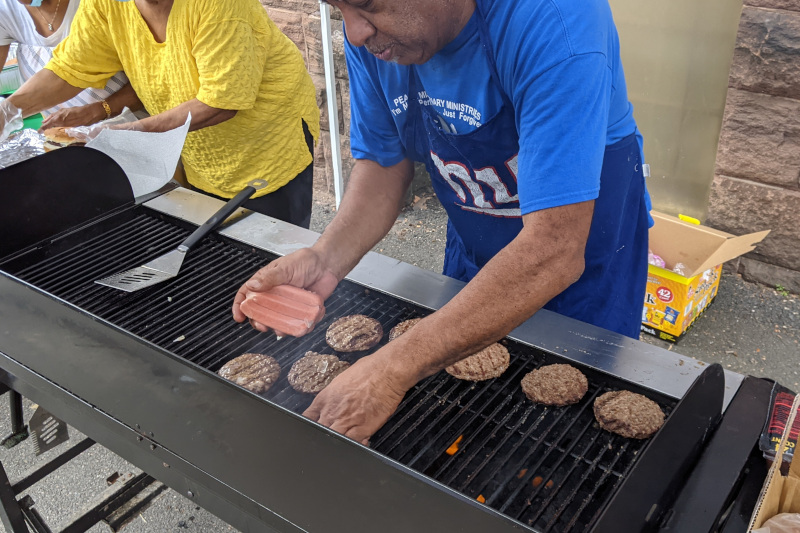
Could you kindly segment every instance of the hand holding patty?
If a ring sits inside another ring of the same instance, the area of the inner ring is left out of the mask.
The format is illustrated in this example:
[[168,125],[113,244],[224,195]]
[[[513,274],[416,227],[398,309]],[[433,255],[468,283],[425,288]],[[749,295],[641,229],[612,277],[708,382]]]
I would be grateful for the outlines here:
[[407,390],[392,379],[383,358],[374,354],[362,358],[338,376],[325,388],[319,393],[311,405],[303,414],[310,419],[328,427],[367,446],[370,437],[382,426],[397,409]]
[[[323,302],[333,292],[340,279],[330,270],[318,253],[309,247],[275,260],[259,270],[244,284],[240,287],[235,297],[232,310],[234,320],[241,323],[248,318],[252,326],[259,331],[266,332],[280,324],[265,324],[259,321],[252,307],[249,315],[247,309],[249,304],[242,305],[246,299],[253,299],[253,303],[259,300],[259,294],[269,293],[273,288],[284,285],[300,288],[313,293]],[[322,318],[321,314],[314,322]]]

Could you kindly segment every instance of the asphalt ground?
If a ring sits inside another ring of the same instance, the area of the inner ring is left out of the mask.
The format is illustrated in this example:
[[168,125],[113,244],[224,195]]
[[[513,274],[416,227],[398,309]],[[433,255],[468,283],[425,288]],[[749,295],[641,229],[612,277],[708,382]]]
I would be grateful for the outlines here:
[[[800,389],[800,298],[771,288],[746,282],[734,273],[724,271],[716,300],[697,320],[686,336],[674,345],[644,334],[641,341],[710,363],[717,362],[736,372],[773,379],[796,391]],[[106,479],[115,474],[138,473],[137,469],[105,448],[96,445],[52,475],[25,492],[36,501],[36,507],[53,531],[58,531],[91,497],[107,488]],[[416,186],[413,195],[386,238],[375,246],[374,251],[435,272],[441,272],[445,239],[446,215],[428,186]],[[222,532],[235,530],[178,493],[168,489],[122,530],[129,533],[194,532]],[[0,458],[12,483],[68,447],[64,444],[38,457],[33,456],[32,438],[9,450],[0,448]],[[322,190],[316,190],[311,229],[321,232],[335,214],[333,196]],[[8,410],[0,405],[0,435],[5,436],[10,430]],[[84,436],[70,427],[70,444],[76,444]],[[33,414],[32,402],[25,400],[25,421]],[[101,523],[90,529],[91,533],[108,532],[109,528]]]

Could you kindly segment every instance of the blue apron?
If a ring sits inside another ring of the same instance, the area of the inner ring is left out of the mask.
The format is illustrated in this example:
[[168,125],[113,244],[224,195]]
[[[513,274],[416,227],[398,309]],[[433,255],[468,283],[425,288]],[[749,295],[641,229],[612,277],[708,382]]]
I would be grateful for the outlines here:
[[[409,157],[426,164],[435,192],[449,216],[443,274],[464,281],[470,281],[490,259],[516,237],[522,227],[515,174],[519,145],[513,104],[504,92],[500,112],[472,132],[460,135],[451,133],[434,108],[419,103],[419,93],[423,90],[415,66],[409,68],[409,104],[403,142]],[[644,200],[645,192],[639,145],[635,133],[606,148],[602,169],[600,193],[597,199],[585,254],[585,270],[580,279],[545,305],[546,309],[635,338],[639,336],[647,273],[648,233],[648,212]],[[480,11],[485,0],[477,0],[480,39],[489,61],[492,80],[501,87],[486,23]]]

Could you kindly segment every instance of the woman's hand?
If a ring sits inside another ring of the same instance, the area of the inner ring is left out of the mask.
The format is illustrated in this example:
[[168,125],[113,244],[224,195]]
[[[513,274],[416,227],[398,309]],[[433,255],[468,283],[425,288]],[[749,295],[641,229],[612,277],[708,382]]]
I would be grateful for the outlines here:
[[91,125],[107,118],[106,113],[100,101],[95,103],[83,106],[73,107],[61,109],[47,117],[43,122],[41,128],[42,130],[55,127],[74,127]]

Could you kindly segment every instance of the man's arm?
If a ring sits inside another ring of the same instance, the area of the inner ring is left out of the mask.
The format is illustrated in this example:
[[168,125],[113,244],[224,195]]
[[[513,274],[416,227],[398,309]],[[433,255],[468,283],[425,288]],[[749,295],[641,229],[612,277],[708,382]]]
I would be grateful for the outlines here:
[[524,227],[517,237],[488,262],[462,291],[440,310],[419,323],[404,336],[403,350],[408,354],[401,361],[394,360],[394,373],[404,380],[404,385],[411,385],[472,353],[480,350],[503,337],[576,281],[583,273],[585,247],[592,219],[594,200],[535,212],[523,217]]
[[[388,168],[367,160],[357,160],[352,171],[346,192],[338,212],[316,243],[310,248],[304,249],[274,261],[254,274],[239,290],[234,300],[233,313],[235,321],[242,322],[247,318],[238,307],[249,291],[265,291],[277,285],[286,284],[308,289],[318,294],[324,299],[330,296],[338,283],[378,241],[388,233],[400,212],[403,197],[413,178],[413,162],[406,159]],[[268,331],[265,326],[251,321],[252,325],[260,331]]]
[[414,169],[412,161],[406,159],[391,167],[383,167],[377,163],[367,160],[357,160],[352,171],[347,190],[337,214],[313,247],[324,259],[340,280],[353,268],[364,255],[388,233],[400,213],[404,196],[413,178]]
[[517,237],[495,256],[462,291],[440,310],[423,319],[410,330],[373,354],[358,361],[323,390],[304,414],[314,420],[363,443],[386,422],[409,389],[420,380],[485,347],[503,337],[578,279],[584,269],[584,252],[593,213],[594,202],[590,201],[534,212],[523,217],[524,227]]

